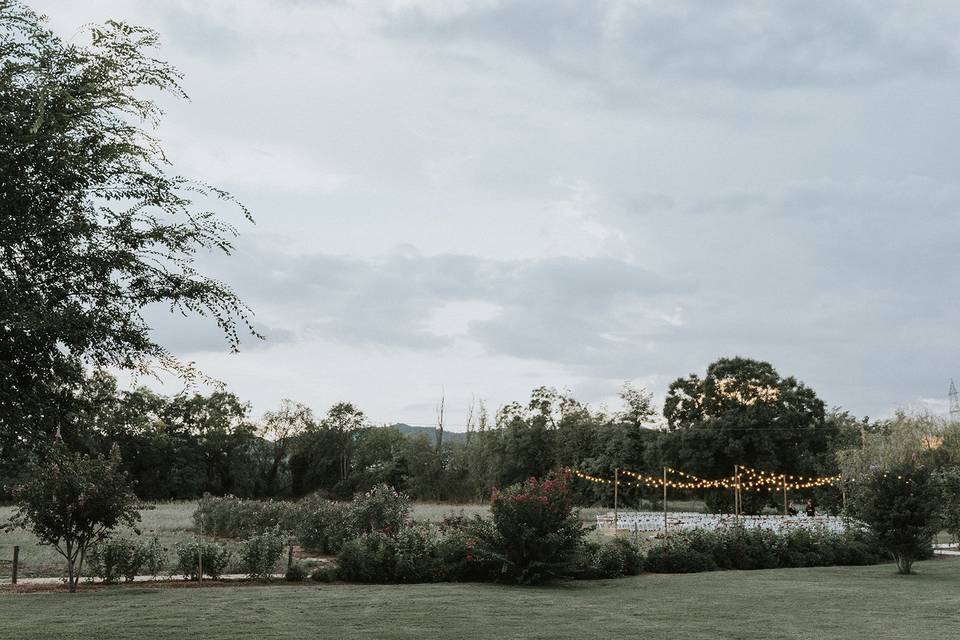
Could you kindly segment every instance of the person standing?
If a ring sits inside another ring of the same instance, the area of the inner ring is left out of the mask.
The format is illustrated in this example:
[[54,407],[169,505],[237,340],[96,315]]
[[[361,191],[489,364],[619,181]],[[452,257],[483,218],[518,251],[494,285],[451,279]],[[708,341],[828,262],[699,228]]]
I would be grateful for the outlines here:
[[816,515],[815,507],[812,499],[808,499],[806,505],[806,512],[807,516],[812,517]]

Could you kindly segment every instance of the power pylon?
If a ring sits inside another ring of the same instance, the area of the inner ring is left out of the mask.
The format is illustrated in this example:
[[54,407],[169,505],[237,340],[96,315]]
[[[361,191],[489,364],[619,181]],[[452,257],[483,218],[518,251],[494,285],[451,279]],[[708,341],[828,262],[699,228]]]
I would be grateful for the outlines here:
[[960,418],[960,395],[955,384],[953,379],[951,378],[948,396],[949,396],[949,412],[951,419],[956,419]]

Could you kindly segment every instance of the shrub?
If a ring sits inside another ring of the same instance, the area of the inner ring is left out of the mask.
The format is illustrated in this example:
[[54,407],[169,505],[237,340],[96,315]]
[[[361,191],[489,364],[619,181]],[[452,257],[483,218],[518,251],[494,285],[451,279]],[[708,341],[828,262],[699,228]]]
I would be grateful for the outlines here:
[[580,579],[614,578],[629,575],[637,575],[641,570],[645,561],[637,544],[619,537],[604,543],[589,541],[582,544],[578,553],[578,560],[575,568],[572,573],[573,577]]
[[856,516],[870,528],[880,547],[893,556],[897,564],[898,573],[911,574],[913,562],[928,552],[932,538],[939,529],[941,495],[938,484],[926,468],[909,465],[901,465],[885,471],[878,470],[866,479],[855,494],[854,509]]
[[133,581],[145,559],[140,545],[132,540],[124,538],[108,538],[101,541],[92,547],[89,557],[90,576],[99,578],[106,583],[116,583],[122,578],[128,582]]
[[868,536],[857,530],[839,533],[822,530],[797,529],[779,534],[769,531],[747,529],[736,526],[714,530],[700,530],[678,533],[654,545],[648,554],[645,566],[650,572],[687,572],[720,569],[752,569],[844,565],[876,564],[882,557]]
[[161,543],[157,536],[153,536],[145,548],[144,553],[145,558],[144,565],[147,574],[155,578],[164,572],[167,564],[167,549]]
[[384,533],[377,531],[365,534],[344,544],[337,556],[337,575],[341,580],[356,582],[392,582],[394,559],[394,550],[392,538]]
[[337,578],[347,581],[371,583],[412,583],[437,581],[442,575],[442,562],[437,553],[437,537],[430,527],[423,525],[404,526],[392,536],[382,531],[369,532],[347,542],[337,556]]
[[577,514],[573,511],[568,471],[553,473],[542,483],[535,478],[509,487],[492,495],[491,506],[495,535],[484,542],[484,553],[499,563],[501,574],[521,584],[541,583],[573,572],[577,552],[585,533]]
[[952,536],[955,542],[960,542],[960,467],[953,466],[941,469],[937,476],[942,496],[941,500],[942,506],[941,515],[943,528]]
[[307,576],[307,572],[303,565],[299,563],[294,563],[287,568],[285,575],[285,580],[289,582],[301,582],[305,580]]
[[410,501],[408,497],[385,484],[381,484],[374,487],[364,494],[355,497],[349,506],[353,529],[358,533],[364,533],[378,531],[390,535],[400,530],[408,519],[410,511]]
[[202,554],[202,562],[203,574],[217,580],[223,573],[231,558],[231,554],[228,549],[217,543],[191,541],[176,543],[175,548],[178,558],[177,573],[184,576],[190,580],[199,580],[199,559]]
[[499,575],[500,564],[494,557],[484,553],[483,541],[495,540],[497,535],[492,521],[475,514],[471,519],[461,515],[445,517],[438,525],[437,530],[438,537],[435,553],[439,561],[440,581],[483,581],[495,578]]
[[252,579],[265,579],[270,580],[283,554],[285,538],[277,528],[251,537],[243,543],[240,553],[239,565],[242,572]]
[[263,500],[246,500],[230,496],[222,497],[205,497],[193,514],[194,525],[198,531],[202,525],[204,533],[220,537],[240,538],[244,539],[271,529],[278,529],[285,533],[292,533],[297,527],[301,514],[297,503],[285,501]]
[[155,577],[161,573],[166,564],[166,550],[155,535],[147,544],[124,538],[108,538],[98,543],[91,548],[89,559],[91,578],[99,578],[106,583],[115,583],[121,578],[130,583],[143,569],[150,575]]
[[712,556],[696,549],[685,539],[680,536],[675,536],[655,545],[648,551],[644,566],[645,570],[654,573],[692,573],[716,570],[718,567]]
[[350,506],[349,504],[335,502],[317,497],[309,497],[300,502],[300,521],[294,530],[300,546],[322,553],[337,553],[346,541],[355,536]]
[[326,564],[316,567],[310,574],[310,579],[316,582],[327,583],[334,582],[337,578],[337,571],[336,567],[330,564]]

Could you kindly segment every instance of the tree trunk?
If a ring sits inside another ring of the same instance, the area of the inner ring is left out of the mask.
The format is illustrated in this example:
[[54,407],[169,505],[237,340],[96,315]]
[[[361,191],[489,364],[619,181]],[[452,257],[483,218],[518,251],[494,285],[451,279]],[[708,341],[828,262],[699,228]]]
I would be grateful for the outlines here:
[[914,560],[910,555],[897,553],[894,555],[898,570],[898,574],[909,575],[912,573],[912,565]]
[[66,556],[68,572],[68,586],[69,592],[74,593],[76,592],[76,584],[74,576],[74,565],[75,557],[73,551],[73,545],[68,541],[66,544]]

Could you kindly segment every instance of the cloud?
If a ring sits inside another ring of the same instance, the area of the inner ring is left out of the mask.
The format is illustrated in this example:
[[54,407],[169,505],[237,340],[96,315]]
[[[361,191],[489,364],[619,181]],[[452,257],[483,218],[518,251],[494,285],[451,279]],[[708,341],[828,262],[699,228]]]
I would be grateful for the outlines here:
[[660,79],[680,77],[728,84],[742,89],[761,90],[824,85],[839,88],[886,81],[900,76],[931,73],[950,74],[956,67],[956,46],[945,24],[957,25],[957,12],[947,4],[927,8],[927,12],[917,12],[914,3],[834,2],[750,2],[720,3],[707,0],[680,3],[667,1],[582,3],[573,0],[505,1],[468,3],[408,2],[390,16],[386,31],[398,37],[447,43],[451,46],[478,45],[500,48],[529,58],[566,77],[622,91],[632,86],[655,87]]

